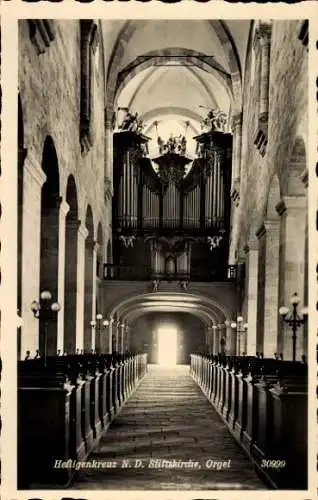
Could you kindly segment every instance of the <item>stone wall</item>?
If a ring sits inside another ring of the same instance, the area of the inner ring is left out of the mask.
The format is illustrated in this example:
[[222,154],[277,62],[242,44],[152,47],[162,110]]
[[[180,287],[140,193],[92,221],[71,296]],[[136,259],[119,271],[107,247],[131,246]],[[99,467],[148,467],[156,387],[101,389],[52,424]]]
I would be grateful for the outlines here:
[[[252,30],[248,46],[244,84],[241,169],[240,184],[240,202],[238,207],[234,207],[231,256],[236,252],[236,257],[248,261],[246,250],[250,247],[250,254],[259,252],[257,273],[247,270],[246,292],[242,302],[242,311],[248,312],[251,329],[249,333],[254,339],[251,345],[257,343],[257,348],[271,357],[276,348],[290,358],[291,354],[289,329],[284,327],[278,316],[278,306],[288,302],[290,294],[297,291],[302,301],[307,297],[304,289],[305,233],[306,222],[305,213],[307,192],[301,175],[306,169],[308,132],[307,128],[308,108],[307,96],[308,92],[308,52],[298,37],[303,21],[273,21],[271,32],[269,70],[268,142],[265,155],[261,155],[254,143],[256,137],[260,99],[258,88],[260,81],[257,53],[254,49],[254,31]],[[260,229],[263,235],[259,241],[255,236]],[[298,358],[303,352],[303,346],[299,344]],[[279,282],[274,279],[279,267]],[[279,254],[279,266],[273,256]],[[253,291],[257,279],[257,294]],[[293,252],[289,251],[292,242]],[[277,230],[273,231],[273,224]]]
[[[98,45],[91,67],[92,77],[92,118],[93,143],[88,152],[82,151],[80,140],[81,63],[80,21],[51,21],[45,37],[38,25],[22,19],[19,23],[19,58],[18,63],[19,85],[19,96],[21,101],[24,136],[24,147],[27,153],[24,163],[23,190],[22,283],[22,303],[21,308],[23,320],[21,351],[22,357],[27,349],[33,352],[38,348],[38,323],[34,318],[30,308],[31,301],[39,299],[40,287],[39,273],[41,213],[41,190],[46,178],[43,168],[43,152],[45,141],[49,137],[55,149],[57,158],[59,183],[59,269],[59,295],[53,299],[61,301],[62,310],[64,305],[65,233],[65,220],[69,208],[66,202],[67,183],[70,175],[74,177],[76,186],[77,220],[81,222],[79,238],[85,237],[86,212],[89,204],[91,208],[93,220],[93,233],[89,237],[89,241],[98,239],[101,246],[98,252],[103,254],[102,261],[104,261],[106,244],[109,233],[110,214],[104,198],[105,154],[105,107],[103,58],[102,45]],[[77,274],[80,279],[77,289],[77,296],[84,287],[85,245],[80,243],[77,264]],[[63,312],[58,316],[59,332],[58,346],[63,347]],[[77,321],[83,322],[83,313],[77,307]],[[100,223],[102,230],[102,238],[96,234]],[[91,314],[94,314],[95,300],[93,296]],[[77,305],[81,302],[77,297]]]

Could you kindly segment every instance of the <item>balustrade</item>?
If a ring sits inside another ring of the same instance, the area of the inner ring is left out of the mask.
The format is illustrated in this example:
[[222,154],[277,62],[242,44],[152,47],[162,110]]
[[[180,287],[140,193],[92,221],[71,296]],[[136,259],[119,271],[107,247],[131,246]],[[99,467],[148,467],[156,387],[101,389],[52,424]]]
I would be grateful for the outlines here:
[[[250,356],[232,356],[205,354],[191,354],[190,373],[226,424],[233,436],[247,452],[267,481],[274,488],[307,489],[307,407],[308,403],[307,384],[307,365],[301,362],[287,361]],[[263,467],[272,459],[278,467]]]
[[[57,460],[66,461],[70,459],[77,460],[85,460],[108,427],[111,422],[145,375],[147,370],[147,354],[135,353],[116,354],[88,354],[47,357],[45,366],[43,358],[20,361],[18,367],[18,488],[27,488],[33,485],[54,485],[65,487],[71,483],[75,470],[71,468],[63,469],[54,466]],[[29,459],[31,449],[33,460],[31,464]]]

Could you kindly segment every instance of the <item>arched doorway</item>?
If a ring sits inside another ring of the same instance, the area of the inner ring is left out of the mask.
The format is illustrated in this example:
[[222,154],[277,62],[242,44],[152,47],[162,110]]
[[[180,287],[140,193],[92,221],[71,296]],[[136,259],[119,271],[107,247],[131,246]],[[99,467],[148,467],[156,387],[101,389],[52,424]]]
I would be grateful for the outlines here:
[[68,179],[66,191],[66,201],[70,208],[66,217],[65,234],[65,291],[64,298],[64,350],[68,353],[74,353],[76,346],[76,310],[77,288],[77,245],[79,221],[78,220],[78,207],[76,183],[74,178],[71,174]]
[[90,352],[92,345],[92,329],[89,322],[93,319],[93,280],[95,277],[93,268],[94,236],[93,216],[91,208],[89,204],[86,211],[85,225],[88,232],[85,242],[85,272],[84,295],[84,352]]
[[[40,293],[44,290],[50,290],[53,300],[58,300],[58,260],[59,238],[59,208],[60,204],[59,173],[58,160],[53,140],[49,135],[45,140],[42,159],[42,169],[47,177],[42,187],[41,196],[41,233],[40,256]],[[55,355],[57,348],[57,315],[53,315],[47,327],[47,355]],[[40,316],[40,326],[39,349],[42,354],[44,352],[43,335],[40,335],[44,327]]]

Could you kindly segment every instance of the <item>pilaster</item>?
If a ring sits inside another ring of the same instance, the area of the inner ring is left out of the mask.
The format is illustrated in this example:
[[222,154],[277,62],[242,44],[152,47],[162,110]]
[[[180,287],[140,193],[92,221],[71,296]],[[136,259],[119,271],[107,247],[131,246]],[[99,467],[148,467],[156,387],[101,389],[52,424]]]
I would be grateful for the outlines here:
[[263,351],[265,357],[273,357],[275,352],[277,352],[278,338],[278,320],[279,298],[279,255],[280,233],[280,220],[264,221],[266,233],[265,269],[265,283],[264,306],[264,342]]
[[23,321],[23,325],[21,329],[21,356],[23,359],[27,350],[34,354],[39,347],[39,325],[30,308],[31,301],[39,299],[40,287],[40,245],[41,211],[41,190],[46,178],[40,164],[32,153],[29,151],[25,161],[23,181],[23,194],[24,195],[22,245],[23,250],[22,259],[22,301],[21,314]]
[[258,243],[255,237],[253,240],[250,240],[249,245],[245,247],[246,257],[247,288],[247,307],[248,329],[246,343],[246,349],[247,355],[255,355],[256,351],[257,331],[258,326],[257,321],[258,293],[258,276],[259,256]]
[[61,306],[62,310],[57,316],[57,350],[64,351],[64,317],[63,308],[65,300],[65,241],[66,221],[66,217],[68,213],[70,208],[68,204],[62,199],[59,210],[59,233],[58,268],[58,300]]
[[87,229],[83,223],[81,223],[78,229],[77,248],[77,289],[76,312],[76,349],[80,350],[84,349],[84,302],[85,280],[85,241],[89,233]]

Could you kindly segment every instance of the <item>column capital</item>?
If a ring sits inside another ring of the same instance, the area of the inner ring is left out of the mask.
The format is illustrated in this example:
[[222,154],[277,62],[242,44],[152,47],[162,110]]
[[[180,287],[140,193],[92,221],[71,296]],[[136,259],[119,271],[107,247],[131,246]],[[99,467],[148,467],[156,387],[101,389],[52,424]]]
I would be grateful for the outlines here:
[[306,196],[302,195],[298,196],[285,196],[282,201],[277,204],[275,208],[279,215],[283,215],[286,211],[291,210],[295,210],[304,209],[306,208],[307,200]]
[[264,223],[265,230],[266,232],[279,231],[280,227],[280,220],[265,220]]
[[25,169],[31,177],[35,180],[38,185],[42,188],[43,185],[47,178],[46,175],[42,169],[40,164],[34,154],[30,151],[28,151],[28,153],[25,159]]
[[82,235],[82,237],[85,241],[88,236],[89,232],[84,223],[79,220],[78,232],[81,237]]
[[70,209],[70,205],[64,200],[62,199],[60,203],[60,214],[65,217],[68,213]]

